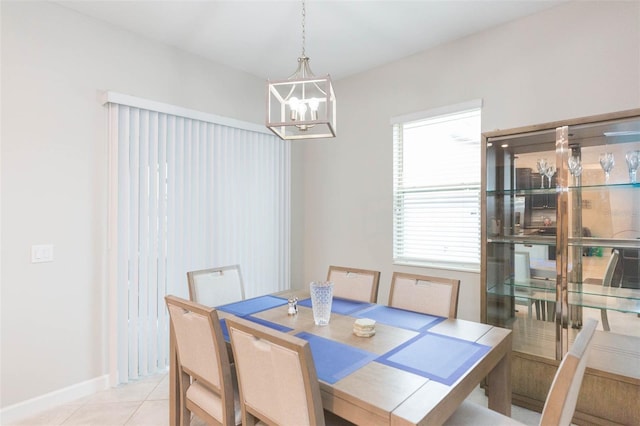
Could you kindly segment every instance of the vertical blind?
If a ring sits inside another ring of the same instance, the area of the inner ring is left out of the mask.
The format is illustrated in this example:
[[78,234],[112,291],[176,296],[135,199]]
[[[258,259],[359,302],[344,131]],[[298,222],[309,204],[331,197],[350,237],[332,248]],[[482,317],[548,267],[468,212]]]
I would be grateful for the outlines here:
[[195,118],[133,106],[109,102],[110,190],[110,289],[112,304],[111,322],[114,326],[111,336],[111,384],[121,383],[167,368],[169,324],[164,298],[168,293],[188,298],[186,271],[235,264],[241,265],[247,298],[289,288],[290,145],[270,134],[211,122],[201,113]]
[[475,270],[479,267],[480,253],[480,109],[476,107],[470,109],[466,109],[440,114],[426,114],[421,118],[400,119],[393,123],[394,157],[394,199],[394,261],[400,263],[458,268]]

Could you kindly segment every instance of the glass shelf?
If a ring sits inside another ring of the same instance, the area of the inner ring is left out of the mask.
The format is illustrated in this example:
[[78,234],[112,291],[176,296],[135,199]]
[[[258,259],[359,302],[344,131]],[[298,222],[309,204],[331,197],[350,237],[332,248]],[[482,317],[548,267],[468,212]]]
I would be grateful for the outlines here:
[[[534,195],[556,195],[560,187],[555,188],[540,188],[520,189],[486,190],[486,194],[488,197],[495,196],[503,196],[512,197]],[[636,189],[640,190],[640,183],[612,183],[608,184],[596,184],[575,186],[571,185],[567,186],[568,192],[573,192],[577,190],[589,191],[608,190],[614,190]]]
[[[568,301],[570,305],[601,309],[614,310],[619,312],[640,314],[640,289],[613,288],[595,284],[582,284],[570,283],[568,287]],[[527,283],[518,283],[508,282],[488,287],[490,294],[502,296],[507,296],[534,301],[556,302],[556,282],[551,280],[532,280]]]
[[551,235],[549,236],[542,236],[538,234],[532,234],[528,235],[516,235],[504,236],[488,237],[487,242],[491,244],[514,244],[537,245],[542,245],[551,246],[556,244],[556,237]]
[[[585,237],[568,237],[568,245],[574,247],[600,247],[622,249],[640,249],[640,239],[607,238]],[[518,244],[531,245],[552,246],[556,245],[556,235],[541,235],[539,232],[526,235],[522,234],[498,236],[490,236],[486,239],[488,244]],[[543,231],[544,227],[539,229]]]
[[621,249],[640,249],[640,239],[622,239],[606,238],[584,237],[569,237],[568,242],[569,246],[580,247],[601,247]]

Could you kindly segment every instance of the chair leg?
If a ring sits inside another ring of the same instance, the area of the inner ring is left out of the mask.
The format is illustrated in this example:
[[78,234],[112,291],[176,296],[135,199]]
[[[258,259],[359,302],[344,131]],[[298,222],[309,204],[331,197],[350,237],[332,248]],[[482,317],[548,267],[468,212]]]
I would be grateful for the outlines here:
[[536,315],[536,319],[539,320],[541,319],[541,302],[540,300],[536,300],[534,303],[535,305]]
[[180,426],[189,426],[191,423],[191,411],[187,408],[186,399],[186,390],[190,385],[191,377],[180,369],[179,397],[180,399],[179,403],[180,409]]
[[605,309],[601,309],[601,317],[603,329],[605,331],[610,331],[610,328],[608,320],[607,310]]

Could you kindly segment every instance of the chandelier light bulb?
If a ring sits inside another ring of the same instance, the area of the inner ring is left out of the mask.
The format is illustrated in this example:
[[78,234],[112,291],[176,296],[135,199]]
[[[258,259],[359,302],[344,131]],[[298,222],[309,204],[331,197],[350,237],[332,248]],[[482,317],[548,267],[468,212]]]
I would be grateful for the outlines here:
[[298,109],[299,119],[302,121],[304,121],[307,110],[307,106],[304,102],[300,102],[298,105]]
[[299,99],[296,97],[291,97],[288,102],[290,109],[290,118],[292,121],[296,121],[298,117],[297,117],[299,105]]
[[319,100],[316,98],[310,98],[308,102],[309,107],[311,110],[312,111],[318,111],[319,104]]
[[311,120],[316,120],[318,119],[318,115],[319,99],[315,98],[311,98],[308,102],[311,113]]

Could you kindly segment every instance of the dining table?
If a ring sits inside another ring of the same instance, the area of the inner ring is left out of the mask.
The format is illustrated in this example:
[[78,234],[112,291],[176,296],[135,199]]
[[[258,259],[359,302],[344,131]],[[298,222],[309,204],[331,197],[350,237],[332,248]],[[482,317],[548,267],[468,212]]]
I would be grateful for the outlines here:
[[[217,307],[225,339],[229,341],[225,320],[230,316],[238,316],[285,333],[292,334],[309,342],[320,385],[323,408],[356,424],[371,425],[441,425],[482,381],[488,396],[488,407],[507,416],[511,414],[511,361],[512,337],[511,330],[468,320],[444,318],[367,302],[333,298],[331,317],[328,325],[318,326],[314,321],[311,302],[308,290],[291,290],[256,297]],[[179,411],[175,343],[172,335],[170,345],[170,425],[179,425]],[[357,337],[353,331],[353,324],[359,317],[375,320],[375,334],[370,337]],[[297,314],[290,314],[288,299],[296,297],[297,301]]]

